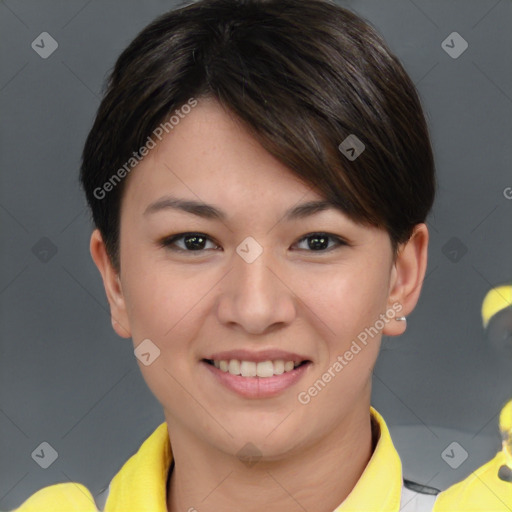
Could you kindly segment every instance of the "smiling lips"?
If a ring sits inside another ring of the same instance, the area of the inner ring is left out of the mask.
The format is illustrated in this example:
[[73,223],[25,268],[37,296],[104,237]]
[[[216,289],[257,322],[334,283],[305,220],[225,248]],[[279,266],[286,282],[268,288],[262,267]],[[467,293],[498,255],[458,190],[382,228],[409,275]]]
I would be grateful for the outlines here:
[[232,375],[246,377],[254,377],[267,378],[283,374],[283,373],[292,371],[293,369],[306,362],[294,362],[293,360],[285,361],[282,359],[261,361],[257,362],[244,360],[232,359],[228,360],[224,359],[216,360],[207,360],[208,363],[213,365],[217,368],[224,372],[228,372]]
[[307,357],[299,354],[275,349],[268,349],[255,352],[247,350],[242,349],[238,350],[225,351],[212,354],[203,360],[225,373],[228,373],[235,376],[268,378],[281,375],[287,372],[292,371],[302,364],[309,361]]
[[246,398],[269,398],[277,395],[297,382],[308,370],[312,363],[306,356],[274,349],[261,351],[256,353],[246,350],[228,351],[212,354],[207,358],[202,359],[202,363],[218,382],[228,389]]

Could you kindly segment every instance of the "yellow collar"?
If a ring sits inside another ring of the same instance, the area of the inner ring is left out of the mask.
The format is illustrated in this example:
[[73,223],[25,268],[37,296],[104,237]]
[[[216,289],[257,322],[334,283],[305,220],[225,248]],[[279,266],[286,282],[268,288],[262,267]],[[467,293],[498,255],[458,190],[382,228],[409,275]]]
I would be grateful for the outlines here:
[[[166,499],[166,488],[168,472],[172,459],[172,454],[166,421],[155,429],[138,450],[124,465],[111,481],[105,512],[125,512],[130,509],[140,512],[167,512]],[[356,485],[346,499],[333,512],[364,511],[399,512],[402,483],[402,471],[401,462],[392,441],[384,418],[371,406],[370,411],[380,430],[380,435],[372,457]]]
[[399,512],[400,506],[402,483],[402,467],[400,458],[394,446],[387,426],[383,418],[374,408],[370,407],[371,414],[378,424],[380,431],[380,436],[371,458],[355,486],[347,498],[332,512],[368,512],[372,511],[387,512]]

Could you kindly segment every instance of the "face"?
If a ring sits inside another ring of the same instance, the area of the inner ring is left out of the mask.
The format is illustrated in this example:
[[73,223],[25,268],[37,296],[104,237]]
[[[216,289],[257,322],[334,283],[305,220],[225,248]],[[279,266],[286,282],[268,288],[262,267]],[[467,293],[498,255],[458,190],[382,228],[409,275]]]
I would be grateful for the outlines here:
[[[263,149],[233,116],[209,99],[201,101],[132,172],[126,185],[121,208],[119,289],[115,299],[109,296],[118,334],[133,337],[134,347],[145,347],[150,365],[137,360],[145,381],[163,407],[168,425],[180,425],[205,443],[233,455],[250,440],[269,458],[278,458],[313,443],[342,425],[355,413],[368,413],[372,370],[378,354],[382,331],[393,335],[393,317],[404,314],[394,292],[398,279],[388,234],[380,229],[357,224],[336,208],[294,211],[299,205],[324,199]],[[243,372],[276,373],[271,377],[239,377],[223,371],[231,358],[230,369],[238,370],[236,360],[242,359]],[[180,208],[176,200],[205,202],[212,207]],[[304,363],[292,370],[278,361]]]

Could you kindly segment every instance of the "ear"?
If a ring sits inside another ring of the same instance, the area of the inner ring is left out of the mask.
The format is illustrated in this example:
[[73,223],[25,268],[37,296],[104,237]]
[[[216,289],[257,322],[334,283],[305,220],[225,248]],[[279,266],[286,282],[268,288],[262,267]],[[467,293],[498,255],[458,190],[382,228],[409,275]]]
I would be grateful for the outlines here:
[[105,245],[99,230],[95,229],[91,235],[90,246],[91,255],[102,276],[103,282],[110,307],[112,327],[118,335],[124,338],[129,338],[131,335],[125,301],[122,290],[119,276],[113,267],[107,253]]
[[[391,272],[387,308],[396,311],[396,317],[401,316],[407,317],[412,312],[418,301],[426,271],[427,263],[429,233],[426,224],[422,223],[416,225],[409,240],[400,246]],[[393,336],[402,334],[406,328],[406,322],[393,319],[387,323],[382,331],[384,335]]]

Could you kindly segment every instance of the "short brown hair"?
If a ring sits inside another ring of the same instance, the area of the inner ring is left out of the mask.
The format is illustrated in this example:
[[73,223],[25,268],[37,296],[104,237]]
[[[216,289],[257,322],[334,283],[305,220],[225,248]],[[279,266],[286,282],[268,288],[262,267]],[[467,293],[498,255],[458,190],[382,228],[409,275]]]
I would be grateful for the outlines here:
[[[83,151],[80,177],[96,226],[101,232],[112,264],[120,272],[119,249],[120,206],[125,179],[109,187],[109,192],[99,196],[98,191],[173,111],[194,98],[212,97],[240,118],[262,146],[325,198],[344,210],[349,217],[358,222],[383,228],[389,233],[393,250],[409,239],[415,224],[424,222],[434,200],[435,190],[434,164],[428,129],[416,89],[403,67],[371,25],[353,13],[325,0],[201,0],[158,17],[143,30],[120,55],[108,80],[105,93]],[[364,151],[355,159],[340,150],[340,144],[350,136],[364,143]]]

